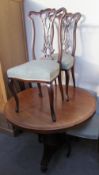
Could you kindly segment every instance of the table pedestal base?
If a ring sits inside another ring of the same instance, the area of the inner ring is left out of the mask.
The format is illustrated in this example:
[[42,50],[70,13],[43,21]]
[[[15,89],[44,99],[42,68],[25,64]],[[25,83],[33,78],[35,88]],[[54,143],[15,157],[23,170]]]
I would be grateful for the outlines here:
[[53,134],[41,135],[40,133],[39,138],[39,140],[42,144],[43,142],[43,153],[41,161],[41,171],[46,172],[48,168],[48,164],[54,154],[55,153],[57,153],[55,152],[61,148],[61,147],[66,145],[67,149],[67,156],[68,158],[71,152],[71,146],[70,141],[68,137],[65,133],[61,133],[59,134]]

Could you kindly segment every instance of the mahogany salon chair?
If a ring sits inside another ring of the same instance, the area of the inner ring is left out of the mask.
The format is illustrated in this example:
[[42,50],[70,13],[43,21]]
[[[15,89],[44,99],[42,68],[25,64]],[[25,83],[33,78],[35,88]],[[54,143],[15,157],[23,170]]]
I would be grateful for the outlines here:
[[[53,81],[57,78],[58,78],[61,95],[63,101],[63,93],[61,81],[60,70],[61,49],[61,44],[58,44],[58,49],[57,62],[54,58],[53,59],[55,50],[53,47],[53,42],[55,32],[54,31],[54,27],[57,14],[57,12],[55,9],[45,9],[38,12],[34,11],[30,11],[29,14],[29,19],[31,20],[32,28],[32,42],[33,58],[32,60],[20,65],[8,69],[7,72],[8,80],[10,89],[15,99],[16,103],[16,112],[19,112],[19,100],[16,92],[14,83],[15,79],[18,80],[25,82],[25,81],[30,82],[35,82],[37,83],[41,99],[42,97],[41,83],[46,83],[48,89],[49,99],[50,109],[52,121],[55,122],[56,118],[54,106],[54,100]],[[58,32],[58,40],[62,39],[61,38],[61,26],[62,28],[61,22],[64,15],[64,11],[62,12],[62,7],[58,12],[61,12],[58,19],[59,19]],[[41,55],[40,57],[36,56],[39,48],[37,42],[39,43],[39,39],[38,28],[42,32],[41,36],[43,36],[43,42],[41,50]]]
[[67,101],[69,100],[68,89],[70,77],[69,75],[69,71],[71,72],[73,81],[74,89],[75,87],[75,80],[74,69],[75,59],[76,43],[76,34],[78,21],[80,20],[81,16],[82,15],[78,12],[79,13],[66,13],[66,14],[63,19],[62,22],[62,56],[61,67],[61,71],[64,71],[65,73],[65,83],[66,91]]

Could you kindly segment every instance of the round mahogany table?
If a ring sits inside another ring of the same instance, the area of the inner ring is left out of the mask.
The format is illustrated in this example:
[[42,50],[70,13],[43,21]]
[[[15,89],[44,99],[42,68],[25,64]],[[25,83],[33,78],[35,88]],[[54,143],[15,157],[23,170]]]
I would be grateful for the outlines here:
[[[36,88],[31,88],[23,91],[18,94],[20,104],[19,113],[15,113],[15,101],[13,97],[9,100],[8,101],[5,108],[5,115],[8,121],[14,125],[24,129],[32,131],[33,133],[37,133],[40,137],[40,141],[42,141],[44,145],[44,150],[43,157],[41,163],[41,169],[46,171],[48,163],[49,159],[50,159],[48,154],[49,150],[52,150],[47,146],[46,145],[46,141],[44,140],[47,140],[49,136],[57,138],[56,137],[58,134],[57,140],[61,140],[58,138],[63,138],[64,141],[63,133],[67,130],[65,129],[72,127],[81,123],[88,119],[95,113],[96,107],[96,99],[90,93],[83,89],[70,87],[69,89],[69,93],[70,99],[68,103],[66,100],[63,103],[62,100],[58,85],[54,87],[55,108],[56,118],[56,122],[53,122],[50,113],[49,97],[48,96],[47,88],[45,87],[42,88],[43,97],[38,96],[38,89]],[[55,139],[51,139],[53,140],[55,141]],[[60,134],[58,135],[59,132]]]

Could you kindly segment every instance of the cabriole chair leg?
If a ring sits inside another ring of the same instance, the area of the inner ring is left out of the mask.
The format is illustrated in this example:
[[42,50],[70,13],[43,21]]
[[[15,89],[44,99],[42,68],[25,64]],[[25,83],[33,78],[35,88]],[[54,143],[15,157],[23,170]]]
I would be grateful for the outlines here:
[[42,93],[41,87],[40,83],[37,83],[37,84],[39,91],[39,96],[42,97],[43,96]]
[[75,83],[75,79],[74,70],[74,65],[71,69],[71,72],[73,81],[74,89],[76,87]]
[[67,70],[65,70],[65,85],[67,98],[67,101],[69,101],[68,89],[69,85],[69,71]]
[[52,120],[54,122],[56,122],[56,118],[54,108],[54,96],[53,87],[52,83],[51,83],[47,85],[48,89],[49,97],[50,107]]
[[16,103],[16,112],[19,112],[19,100],[17,95],[15,91],[14,82],[14,80],[13,79],[9,79],[8,82],[8,84],[13,96],[14,96]]
[[62,100],[63,102],[64,100],[64,96],[62,83],[61,76],[61,71],[58,77],[59,86],[61,94]]

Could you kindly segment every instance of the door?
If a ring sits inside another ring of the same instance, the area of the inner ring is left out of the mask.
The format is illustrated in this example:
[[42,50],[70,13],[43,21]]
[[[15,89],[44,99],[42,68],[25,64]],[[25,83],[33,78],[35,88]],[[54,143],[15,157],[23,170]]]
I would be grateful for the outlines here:
[[4,112],[4,108],[5,104],[7,101],[7,99],[5,87],[3,77],[1,66],[1,63],[0,65],[0,113],[3,113]]

